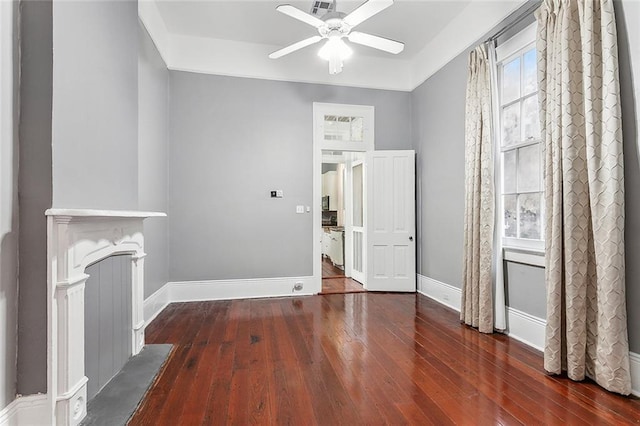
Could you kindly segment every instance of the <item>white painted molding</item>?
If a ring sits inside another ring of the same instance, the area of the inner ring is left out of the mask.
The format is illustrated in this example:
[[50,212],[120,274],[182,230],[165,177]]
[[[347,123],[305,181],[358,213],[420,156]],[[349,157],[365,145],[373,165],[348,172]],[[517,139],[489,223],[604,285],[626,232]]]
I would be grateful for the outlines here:
[[543,351],[545,339],[545,331],[546,321],[516,309],[507,306],[507,322],[508,330],[507,335],[527,345],[540,351]]
[[[225,300],[296,296],[304,296],[318,294],[313,285],[313,276],[305,276],[303,277],[290,277],[255,279],[241,279],[194,281],[169,282],[144,301],[144,308],[145,328],[169,303],[183,302]],[[294,291],[293,288],[296,283],[302,283],[304,288],[300,291]]]
[[278,46],[184,35],[168,34],[170,57],[167,67],[172,70],[240,77],[285,81],[392,90],[408,91],[410,87],[410,62],[403,60],[365,56],[346,62],[343,72],[337,75],[328,74],[327,62],[316,56],[317,49],[307,49],[277,60],[269,59],[268,54],[282,47]]
[[422,294],[446,306],[459,312],[461,303],[461,289],[428,277],[418,274],[417,275],[417,291]]
[[145,329],[149,324],[168,304],[172,302],[170,299],[170,283],[167,283],[150,296],[144,300],[143,307],[145,325]]
[[37,395],[22,396],[18,397],[6,407],[0,411],[0,426],[29,425],[29,426],[50,425],[51,423],[48,414],[48,403],[46,394],[35,394]]
[[85,352],[84,329],[84,288],[88,276],[85,271],[89,265],[116,254],[131,254],[131,312],[132,326],[130,332],[132,355],[138,354],[144,344],[143,288],[144,278],[144,251],[143,220],[148,217],[166,215],[162,213],[127,211],[66,209],[51,209],[46,211],[47,219],[47,398],[47,424],[56,424],[60,426],[78,425],[86,415],[87,393],[84,357]]
[[483,36],[526,2],[526,0],[490,1],[474,0],[435,37],[414,57],[412,65],[412,82],[409,90],[413,90],[419,86],[457,56],[477,42]]
[[[286,277],[280,278],[244,279],[170,282],[169,287],[170,301],[175,302],[242,299],[256,298],[313,295],[313,276],[305,277]],[[294,291],[293,286],[299,282],[303,285],[302,291]]]
[[161,57],[164,61],[165,65],[168,65],[170,61],[169,54],[169,34],[164,21],[157,6],[156,1],[152,0],[138,0],[138,16],[152,39]]
[[328,74],[326,61],[319,60],[313,48],[276,60],[270,60],[266,55],[282,47],[262,44],[173,34],[168,31],[155,0],[141,0],[138,9],[139,17],[149,33],[169,69],[182,71],[273,80],[404,91],[411,91],[418,86],[484,35],[523,4],[525,0],[490,1],[474,0],[419,52],[411,59],[396,59],[363,55],[346,62],[342,74],[332,76]]
[[636,396],[640,397],[640,354],[635,353],[630,351],[630,367],[631,377],[632,389],[631,393]]

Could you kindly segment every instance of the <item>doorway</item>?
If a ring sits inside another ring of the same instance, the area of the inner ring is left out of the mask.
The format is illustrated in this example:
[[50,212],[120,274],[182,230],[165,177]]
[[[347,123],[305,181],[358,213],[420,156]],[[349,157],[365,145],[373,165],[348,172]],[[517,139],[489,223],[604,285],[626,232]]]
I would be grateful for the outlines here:
[[324,150],[322,154],[322,223],[315,226],[322,226],[322,249],[321,253],[322,269],[322,283],[321,294],[351,293],[364,292],[363,277],[357,274],[363,269],[353,263],[362,264],[361,253],[354,253],[354,224],[361,233],[363,222],[363,192],[362,164],[364,153],[355,152],[329,151]]
[[[332,211],[331,196],[323,198],[322,166],[326,155],[350,157],[350,163],[345,162],[343,184],[343,212],[344,224],[341,245],[343,249],[341,262],[332,261],[332,266],[342,266],[345,277],[362,284],[363,290],[390,292],[416,292],[415,250],[415,152],[411,150],[393,150],[375,151],[374,146],[374,108],[370,106],[314,103],[313,108],[313,259],[314,293],[323,293],[322,254],[324,230],[322,226],[323,203]],[[354,197],[348,195],[359,190],[362,195]],[[339,208],[335,213],[336,219],[340,212]]]

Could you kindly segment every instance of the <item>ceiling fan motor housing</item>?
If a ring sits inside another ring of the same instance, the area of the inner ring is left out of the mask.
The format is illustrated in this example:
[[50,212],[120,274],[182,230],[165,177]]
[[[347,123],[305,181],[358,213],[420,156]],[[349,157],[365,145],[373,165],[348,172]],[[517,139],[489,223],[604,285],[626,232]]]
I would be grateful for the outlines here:
[[351,29],[351,27],[342,19],[347,15],[342,12],[329,12],[321,18],[325,24],[319,27],[318,30],[320,35],[325,38],[330,37],[343,37],[348,35]]

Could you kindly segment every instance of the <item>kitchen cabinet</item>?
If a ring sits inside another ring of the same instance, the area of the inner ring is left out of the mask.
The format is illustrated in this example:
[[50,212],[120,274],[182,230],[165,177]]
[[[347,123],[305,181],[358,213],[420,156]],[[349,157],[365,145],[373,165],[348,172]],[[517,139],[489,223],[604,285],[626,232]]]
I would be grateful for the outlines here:
[[344,231],[341,229],[324,228],[322,238],[322,253],[323,257],[328,257],[335,266],[344,266]]

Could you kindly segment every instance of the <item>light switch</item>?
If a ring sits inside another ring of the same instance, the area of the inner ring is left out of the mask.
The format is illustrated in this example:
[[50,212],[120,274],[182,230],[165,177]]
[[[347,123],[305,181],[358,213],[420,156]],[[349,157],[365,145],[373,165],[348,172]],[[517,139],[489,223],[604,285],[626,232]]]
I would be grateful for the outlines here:
[[306,211],[308,214],[311,210],[311,207],[310,206],[306,206]]
[[276,197],[279,198],[283,198],[283,190],[276,190]]
[[301,214],[304,213],[305,209],[303,205],[297,205],[296,208],[296,212],[297,214]]

